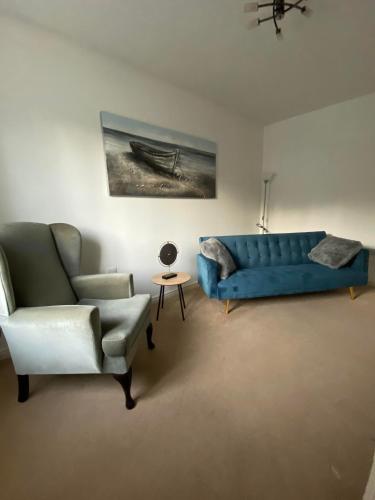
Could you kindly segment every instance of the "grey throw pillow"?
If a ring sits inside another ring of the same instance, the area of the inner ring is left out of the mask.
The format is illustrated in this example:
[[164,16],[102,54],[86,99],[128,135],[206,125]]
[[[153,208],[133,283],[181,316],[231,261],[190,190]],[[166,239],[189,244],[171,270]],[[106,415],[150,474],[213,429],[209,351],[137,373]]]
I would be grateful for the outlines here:
[[210,238],[200,243],[201,252],[204,256],[217,262],[220,266],[220,275],[221,279],[226,279],[236,270],[236,266],[230,253],[226,247],[218,240],[214,238]]
[[362,248],[362,244],[358,241],[331,236],[327,236],[316,245],[311,251],[308,256],[312,261],[326,266],[332,269],[337,269],[348,263]]

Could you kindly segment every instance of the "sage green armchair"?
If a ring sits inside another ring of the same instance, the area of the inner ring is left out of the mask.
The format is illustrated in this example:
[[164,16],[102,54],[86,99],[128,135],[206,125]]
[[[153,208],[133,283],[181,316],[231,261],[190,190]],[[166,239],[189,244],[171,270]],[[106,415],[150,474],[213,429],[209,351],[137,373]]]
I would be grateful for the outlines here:
[[148,294],[134,294],[132,274],[80,275],[81,245],[81,235],[75,227],[61,223],[48,225],[37,223],[22,222],[0,225],[0,325],[7,342],[18,379],[18,402],[27,401],[29,394],[29,375],[40,374],[65,374],[110,373],[121,385],[125,394],[126,407],[130,409],[136,406],[131,394],[132,363],[136,353],[142,333],[146,332],[147,345],[150,350],[154,348],[150,318],[151,298]]

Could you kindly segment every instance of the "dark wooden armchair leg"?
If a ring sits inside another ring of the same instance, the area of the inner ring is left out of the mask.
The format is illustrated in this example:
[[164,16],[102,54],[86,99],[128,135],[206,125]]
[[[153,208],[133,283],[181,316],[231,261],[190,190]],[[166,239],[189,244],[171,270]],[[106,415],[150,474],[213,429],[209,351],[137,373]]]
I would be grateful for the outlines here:
[[146,331],[147,341],[147,345],[149,350],[153,350],[155,347],[155,345],[152,340],[153,327],[152,323],[150,323],[147,328]]
[[27,375],[19,375],[17,376],[18,380],[18,402],[22,403],[27,401],[29,396],[29,376]]
[[127,373],[123,374],[113,374],[114,379],[118,382],[119,382],[123,389],[125,396],[125,400],[126,408],[130,410],[134,408],[136,404],[131,395],[132,370],[132,367],[130,367]]

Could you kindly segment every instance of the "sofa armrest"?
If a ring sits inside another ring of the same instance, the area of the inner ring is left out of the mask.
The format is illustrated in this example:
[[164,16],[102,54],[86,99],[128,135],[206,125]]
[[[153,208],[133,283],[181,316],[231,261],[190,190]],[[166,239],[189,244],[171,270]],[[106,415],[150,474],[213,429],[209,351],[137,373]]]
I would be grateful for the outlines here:
[[201,254],[198,254],[197,257],[198,277],[198,281],[200,285],[208,297],[213,298],[217,298],[217,288],[219,272],[219,267],[218,263],[212,260],[207,258]]
[[129,298],[134,295],[133,274],[115,273],[112,274],[106,274],[88,275],[76,276],[71,279],[71,283],[76,294],[79,299],[101,299],[105,300]]
[[361,249],[359,253],[356,255],[351,264],[350,267],[352,269],[368,273],[369,254],[369,250],[365,249]]
[[81,305],[59,305],[57,306],[18,308],[8,317],[1,322],[1,327],[8,344],[16,372],[20,374],[46,373],[50,374],[69,373],[96,373],[101,371],[103,353],[101,347],[101,328],[99,311],[95,306]]

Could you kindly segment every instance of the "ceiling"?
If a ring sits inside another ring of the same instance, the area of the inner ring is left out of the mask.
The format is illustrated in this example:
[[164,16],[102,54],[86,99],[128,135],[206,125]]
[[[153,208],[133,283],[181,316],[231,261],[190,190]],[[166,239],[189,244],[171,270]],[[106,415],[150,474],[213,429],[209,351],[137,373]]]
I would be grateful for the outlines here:
[[6,13],[27,19],[70,38],[85,46],[89,46],[136,66],[162,79],[226,106],[256,121],[266,124],[375,91],[375,0],[306,0],[313,13],[307,17],[293,11],[282,21],[283,39],[278,41],[271,22],[250,30],[247,23],[258,14],[244,14],[242,0],[0,0],[0,9]]

